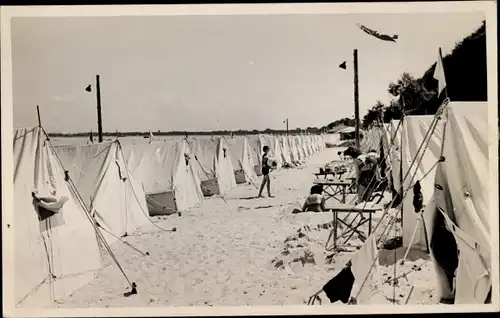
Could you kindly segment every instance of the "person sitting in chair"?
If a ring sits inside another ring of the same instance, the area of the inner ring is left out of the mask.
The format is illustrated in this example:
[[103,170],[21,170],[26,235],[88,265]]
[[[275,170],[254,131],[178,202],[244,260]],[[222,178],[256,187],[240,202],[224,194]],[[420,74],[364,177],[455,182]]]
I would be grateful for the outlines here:
[[359,149],[354,147],[348,147],[344,152],[344,156],[351,156],[354,160],[354,165],[356,172],[356,178],[358,198],[357,203],[369,201],[372,193],[377,184],[377,180],[378,154],[370,152],[365,155],[363,155]]

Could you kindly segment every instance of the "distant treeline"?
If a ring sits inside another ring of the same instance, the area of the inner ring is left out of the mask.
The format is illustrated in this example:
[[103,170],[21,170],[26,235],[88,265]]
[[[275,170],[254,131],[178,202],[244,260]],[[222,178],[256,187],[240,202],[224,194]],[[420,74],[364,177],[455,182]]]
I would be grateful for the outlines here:
[[[152,132],[155,136],[187,136],[198,135],[196,136],[204,135],[208,136],[213,135],[219,136],[226,135],[247,135],[268,134],[285,135],[288,131],[285,130],[267,129],[262,131],[256,130],[241,130],[233,131],[229,130],[209,131],[197,131],[199,132],[191,131],[172,131],[164,132],[160,131]],[[102,136],[113,137],[120,137],[149,136],[149,132],[104,132]],[[293,130],[289,130],[288,134],[302,134],[306,133],[315,134],[319,134],[324,131],[320,128],[313,127],[309,127],[305,129],[298,128]],[[50,137],[90,137],[90,132],[80,132],[78,133],[49,133]],[[98,132],[92,132],[93,137],[98,137]]]

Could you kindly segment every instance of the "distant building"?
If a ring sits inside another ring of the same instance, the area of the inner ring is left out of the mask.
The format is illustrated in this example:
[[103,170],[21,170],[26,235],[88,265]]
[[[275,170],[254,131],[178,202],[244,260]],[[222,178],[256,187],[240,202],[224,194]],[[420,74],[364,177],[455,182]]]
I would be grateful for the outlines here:
[[355,128],[353,127],[346,127],[336,132],[340,135],[340,140],[350,140],[355,139]]

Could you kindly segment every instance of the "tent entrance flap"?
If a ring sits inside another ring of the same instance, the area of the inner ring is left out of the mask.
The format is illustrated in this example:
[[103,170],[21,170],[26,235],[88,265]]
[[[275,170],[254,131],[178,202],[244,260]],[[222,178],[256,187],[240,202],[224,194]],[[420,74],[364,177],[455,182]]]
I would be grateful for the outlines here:
[[204,196],[209,197],[214,195],[218,195],[220,194],[219,187],[217,180],[213,179],[211,179],[209,180],[201,181],[201,189]]
[[262,165],[258,164],[254,166],[254,169],[257,175],[258,176],[262,176]]
[[146,199],[148,211],[150,216],[164,215],[168,215],[177,214],[177,207],[174,194],[171,190],[167,192],[151,194],[146,194]]
[[243,184],[247,182],[247,177],[246,179],[245,171],[242,169],[238,170],[237,170],[234,172],[237,185],[238,184]]

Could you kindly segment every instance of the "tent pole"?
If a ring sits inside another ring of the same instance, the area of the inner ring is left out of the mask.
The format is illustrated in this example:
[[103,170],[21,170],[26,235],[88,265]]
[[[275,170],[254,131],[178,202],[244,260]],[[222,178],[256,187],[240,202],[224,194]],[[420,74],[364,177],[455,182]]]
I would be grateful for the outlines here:
[[400,168],[399,166],[400,172],[400,194],[401,214],[401,227],[403,230],[404,218],[404,204],[403,200],[404,194],[403,195],[404,188],[403,181],[403,148],[404,118],[405,117],[404,112],[404,100],[403,102],[403,110],[401,118],[401,124],[400,122],[401,127],[400,148]]

